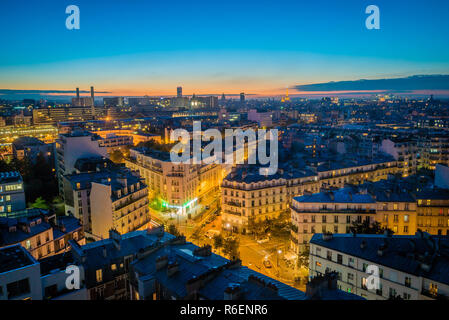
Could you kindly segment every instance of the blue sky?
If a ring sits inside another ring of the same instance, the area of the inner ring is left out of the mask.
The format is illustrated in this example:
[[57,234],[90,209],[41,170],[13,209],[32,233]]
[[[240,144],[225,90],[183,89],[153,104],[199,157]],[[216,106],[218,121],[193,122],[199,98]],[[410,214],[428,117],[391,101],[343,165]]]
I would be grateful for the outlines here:
[[[263,94],[274,93],[296,85],[332,81],[400,77],[418,74],[449,74],[449,18],[449,1],[358,0],[326,1],[322,0],[306,1],[295,0],[261,1],[248,0],[206,1],[201,0],[185,1],[121,0],[98,1],[34,0],[1,0],[0,5],[0,89],[66,90],[78,86],[82,88],[95,85],[97,89],[122,94],[173,94],[177,85],[182,85],[186,93],[226,92],[233,93],[241,91]],[[81,13],[81,30],[67,30],[65,26],[65,7],[72,4],[78,5]],[[365,25],[365,7],[373,3],[381,9],[380,30],[366,30]]]

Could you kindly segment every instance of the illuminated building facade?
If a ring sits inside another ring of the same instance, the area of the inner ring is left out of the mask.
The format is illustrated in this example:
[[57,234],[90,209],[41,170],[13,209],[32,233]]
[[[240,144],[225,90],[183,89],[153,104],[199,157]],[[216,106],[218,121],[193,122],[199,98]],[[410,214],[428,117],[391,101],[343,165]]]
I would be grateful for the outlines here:
[[148,202],[148,189],[141,179],[127,172],[121,172],[114,176],[99,180],[92,181],[90,193],[91,221],[91,235],[97,239],[107,238],[109,234],[109,230],[113,229],[122,234],[133,231],[147,228],[150,221]]
[[25,196],[24,185],[22,177],[18,171],[11,172],[0,172],[0,216],[8,216],[8,214],[13,212],[22,210],[26,208],[26,203]]
[[315,233],[348,233],[353,222],[357,222],[361,223],[364,221],[374,222],[376,211],[376,203],[373,197],[369,194],[355,193],[350,187],[332,192],[322,192],[293,198],[291,209],[291,220],[292,224],[291,239],[291,249],[296,253],[301,253],[306,252],[309,247],[309,241]]
[[417,205],[417,228],[434,235],[449,235],[449,191],[447,190],[436,188],[432,190],[426,190],[418,193],[416,197]]
[[251,227],[252,223],[256,223],[268,219],[274,219],[279,217],[282,213],[287,212],[293,195],[303,194],[305,192],[317,192],[319,189],[316,175],[309,171],[299,170],[292,172],[285,172],[281,168],[276,175],[264,176],[259,174],[258,168],[233,168],[231,173],[224,179],[221,187],[222,205],[222,227],[230,231],[242,233],[252,232]]
[[221,165],[215,164],[175,164],[171,162],[169,153],[160,151],[143,148],[136,148],[130,150],[130,159],[126,159],[126,166],[131,169],[138,171],[145,181],[148,186],[150,199],[156,199],[161,200],[163,206],[175,209],[184,214],[196,214],[196,204],[206,198],[213,195],[218,191],[222,178],[223,174]]

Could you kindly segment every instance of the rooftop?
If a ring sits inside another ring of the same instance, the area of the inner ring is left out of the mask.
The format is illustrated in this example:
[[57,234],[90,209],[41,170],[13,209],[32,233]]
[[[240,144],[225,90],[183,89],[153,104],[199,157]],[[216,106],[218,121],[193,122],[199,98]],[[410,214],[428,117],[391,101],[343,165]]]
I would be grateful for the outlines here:
[[0,248],[0,274],[27,266],[37,263],[37,262],[22,246],[18,245],[8,246],[9,247]]
[[0,184],[3,184],[16,182],[20,182],[22,181],[22,177],[20,173],[17,171],[11,171],[7,172],[0,172]]
[[[419,230],[414,236],[363,235],[343,234],[335,234],[329,239],[325,240],[322,234],[315,234],[310,241],[311,244],[315,244],[360,258],[384,266],[404,272],[436,281],[442,283],[449,284],[449,236],[432,236]],[[379,255],[378,251],[380,247],[385,248],[382,255]]]

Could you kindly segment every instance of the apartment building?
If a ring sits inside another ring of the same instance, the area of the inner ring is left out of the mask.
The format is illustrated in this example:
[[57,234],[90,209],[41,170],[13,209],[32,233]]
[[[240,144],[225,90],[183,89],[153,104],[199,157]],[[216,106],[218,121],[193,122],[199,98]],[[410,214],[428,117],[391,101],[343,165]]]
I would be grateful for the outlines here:
[[107,109],[103,107],[97,107],[93,108],[91,107],[92,103],[90,98],[80,98],[83,99],[90,99],[87,101],[83,102],[84,106],[83,105],[67,107],[65,106],[61,107],[57,107],[39,108],[33,109],[33,114],[32,116],[34,124],[55,124],[59,122],[66,121],[82,121],[91,120],[95,117],[92,114],[92,109],[96,110],[95,111],[95,116],[105,116]]
[[371,181],[375,182],[383,179],[387,179],[389,175],[394,174],[398,172],[397,162],[392,158],[385,158],[379,157],[372,160],[366,160],[362,159],[358,160],[351,160],[330,162],[317,166],[318,179],[322,188],[327,188],[331,187],[342,188],[347,184],[362,184],[366,181]]
[[420,156],[419,167],[421,167],[432,170],[435,170],[436,164],[442,164],[448,166],[449,164],[449,138],[447,134],[443,133],[432,133],[420,136],[418,140],[418,149]]
[[56,142],[56,172],[57,174],[60,193],[62,196],[64,193],[63,179],[62,177],[67,174],[72,174],[76,172],[76,168],[75,165],[78,159],[94,157],[101,157],[106,158],[107,154],[107,148],[99,145],[101,138],[98,136],[86,131],[73,131],[70,133],[64,134],[60,134]]
[[102,147],[106,147],[109,153],[115,149],[119,149],[122,147],[128,146],[129,145],[133,146],[133,137],[131,136],[119,136],[114,133],[110,133],[112,134],[108,134],[103,138],[99,141],[99,146]]
[[90,243],[82,246],[72,241],[70,243],[72,249],[71,251],[75,265],[82,267],[86,290],[87,290],[87,300],[109,300],[130,299],[130,292],[129,277],[130,265],[134,260],[146,255],[160,247],[164,247],[170,242],[176,241],[176,237],[164,232],[163,227],[140,231],[136,231],[121,235],[116,230],[111,230],[108,237],[106,239]]
[[282,213],[287,211],[293,195],[308,192],[318,191],[318,184],[316,180],[316,176],[313,172],[306,170],[298,170],[291,172],[287,172],[281,169],[276,174],[267,176],[260,175],[258,167],[245,167],[233,168],[231,173],[224,179],[221,186],[222,214],[222,226],[227,230],[244,234],[250,232],[249,227],[252,222],[259,222],[268,219],[278,218]]
[[72,263],[69,256],[63,254],[38,261],[26,250],[20,244],[16,245],[0,248],[0,300],[85,300],[87,297],[87,292],[83,284],[84,280],[84,273],[80,272],[80,283],[81,287],[78,289],[68,290],[65,283],[67,278],[66,267]]
[[48,213],[47,211],[39,209],[30,209],[25,211],[15,218],[0,218],[0,247],[4,247],[16,244],[20,244],[27,250],[28,250],[35,259],[40,259],[63,252],[67,249],[68,241],[73,240],[77,241],[81,244],[85,244],[84,234],[81,226],[77,219],[71,216],[61,217],[57,217]]
[[315,233],[349,233],[353,222],[359,222],[368,221],[371,223],[375,220],[376,212],[376,202],[372,195],[365,193],[360,193],[352,188],[344,188],[336,191],[327,191],[295,197],[293,199],[291,207],[291,220],[292,224],[291,237],[291,249],[296,253],[301,253],[306,252],[309,248],[309,241]]
[[[399,297],[405,300],[449,299],[449,274],[446,270],[449,262],[449,236],[432,236],[424,232],[418,231],[415,235],[409,236],[336,234],[332,235],[320,234],[315,234],[310,241],[309,272],[309,277],[313,278],[331,271],[338,273],[338,288],[344,291],[350,292],[370,300],[384,300]],[[377,270],[379,285],[370,286],[372,270]]]
[[381,144],[380,150],[385,153],[391,155],[397,162],[398,167],[398,171],[405,177],[415,173],[417,168],[418,162],[418,148],[417,141],[409,138],[394,138],[384,139]]
[[20,137],[13,141],[12,145],[13,157],[16,159],[21,160],[26,159],[34,163],[36,160],[39,154],[43,156],[47,161],[51,158],[54,148],[53,144],[46,144],[42,141],[34,137]]
[[425,190],[416,194],[417,208],[417,228],[434,235],[449,235],[449,191],[445,189],[434,188]]
[[392,192],[388,190],[384,192],[378,192],[376,195],[376,215],[375,220],[379,222],[382,228],[387,228],[394,232],[397,235],[414,235],[417,230],[417,203],[413,195],[407,192]]
[[91,234],[98,239],[108,237],[110,228],[116,230],[121,234],[146,228],[150,221],[150,216],[148,206],[148,190],[147,185],[143,183],[142,179],[128,172],[121,172],[114,176],[103,180],[98,180],[91,183],[90,201],[91,207]]
[[97,158],[95,159],[81,159],[77,161],[76,167],[79,172],[72,174],[63,176],[64,186],[65,211],[67,215],[72,215],[79,219],[85,232],[92,233],[92,226],[91,191],[93,182],[97,182],[117,180],[121,176],[126,175],[131,173],[128,169],[119,167],[101,158]]
[[211,198],[218,192],[224,173],[221,165],[217,164],[176,164],[171,162],[169,153],[161,151],[144,148],[135,148],[130,150],[130,158],[125,161],[127,167],[140,173],[148,187],[150,199],[158,199],[162,202],[163,206],[176,209],[183,214],[190,214],[194,215],[197,211],[197,203],[207,202],[207,198]]
[[26,208],[26,203],[25,196],[24,185],[22,177],[18,171],[13,171],[9,172],[0,172],[0,217],[6,217],[13,212],[22,210]]

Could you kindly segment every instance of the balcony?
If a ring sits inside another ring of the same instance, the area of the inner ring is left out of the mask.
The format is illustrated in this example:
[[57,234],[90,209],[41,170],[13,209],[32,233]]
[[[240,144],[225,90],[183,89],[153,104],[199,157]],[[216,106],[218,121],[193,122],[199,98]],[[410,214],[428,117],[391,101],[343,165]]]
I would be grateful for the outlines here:
[[227,205],[228,205],[236,207],[242,207],[242,204],[238,202],[234,201],[228,201],[224,203]]
[[232,211],[228,210],[223,210],[224,213],[229,214],[235,215],[237,216],[241,216],[243,215],[239,212]]
[[425,296],[433,299],[442,300],[449,300],[449,298],[447,295],[432,291],[426,289],[422,289],[421,294]]

